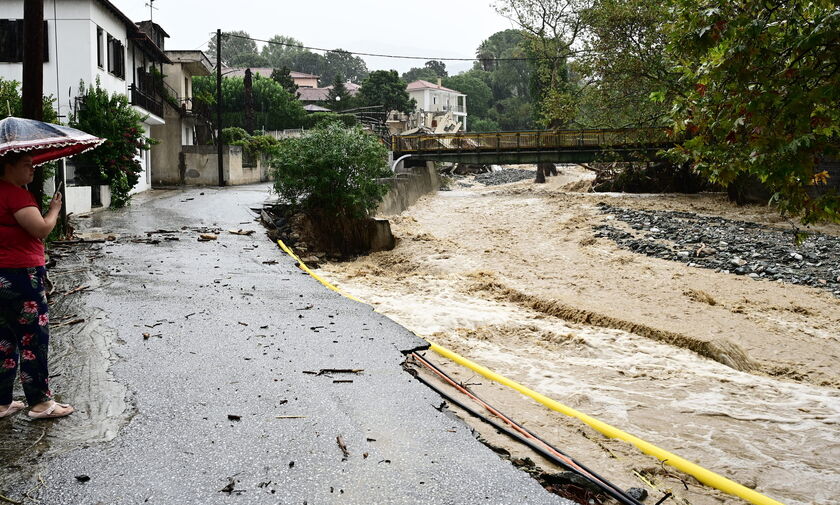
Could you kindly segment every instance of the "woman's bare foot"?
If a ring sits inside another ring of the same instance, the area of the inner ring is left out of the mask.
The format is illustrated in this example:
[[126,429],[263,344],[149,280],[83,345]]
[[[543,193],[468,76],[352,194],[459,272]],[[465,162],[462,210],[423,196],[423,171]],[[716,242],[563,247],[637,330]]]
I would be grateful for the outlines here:
[[73,407],[67,404],[62,404],[52,400],[39,403],[31,407],[28,416],[34,418],[54,418],[63,417],[71,414],[75,411]]

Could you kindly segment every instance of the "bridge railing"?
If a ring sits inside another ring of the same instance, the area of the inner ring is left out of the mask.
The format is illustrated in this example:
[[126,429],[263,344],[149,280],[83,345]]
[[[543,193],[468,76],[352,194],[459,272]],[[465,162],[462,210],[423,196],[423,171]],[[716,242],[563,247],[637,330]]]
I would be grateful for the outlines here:
[[419,152],[520,151],[573,149],[600,149],[660,146],[670,142],[667,132],[662,128],[645,128],[641,129],[607,129],[561,130],[441,134],[426,134],[402,136],[393,136],[393,151],[406,153]]

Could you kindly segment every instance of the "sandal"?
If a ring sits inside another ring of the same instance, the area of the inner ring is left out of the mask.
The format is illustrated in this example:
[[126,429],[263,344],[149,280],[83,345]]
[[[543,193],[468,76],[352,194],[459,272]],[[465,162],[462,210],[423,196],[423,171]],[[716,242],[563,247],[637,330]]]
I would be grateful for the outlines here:
[[[64,417],[73,413],[74,409],[68,404],[61,404],[51,400],[49,406],[45,410],[36,412],[31,409],[28,413],[29,417],[37,419],[44,419]],[[67,412],[55,413],[54,412],[57,407],[67,408],[71,409]]]
[[24,403],[20,401],[12,401],[9,405],[4,411],[0,412],[0,419],[14,414],[21,410],[25,407]]

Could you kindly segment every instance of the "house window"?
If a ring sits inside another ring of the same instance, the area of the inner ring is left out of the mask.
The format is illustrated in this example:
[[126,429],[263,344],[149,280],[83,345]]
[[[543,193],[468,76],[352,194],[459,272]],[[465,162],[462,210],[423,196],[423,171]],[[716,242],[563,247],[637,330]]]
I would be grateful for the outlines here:
[[104,68],[103,47],[103,43],[104,33],[102,28],[97,26],[97,64],[99,68]]
[[[5,62],[18,63],[23,61],[24,32],[22,19],[2,19],[0,22],[0,62]],[[44,41],[43,39],[44,50],[43,61],[48,63],[49,59],[48,28],[47,23],[48,22],[44,21],[43,33]]]
[[119,78],[124,79],[125,75],[125,63],[124,46],[119,40],[114,38],[109,34],[107,37],[107,46],[108,72]]

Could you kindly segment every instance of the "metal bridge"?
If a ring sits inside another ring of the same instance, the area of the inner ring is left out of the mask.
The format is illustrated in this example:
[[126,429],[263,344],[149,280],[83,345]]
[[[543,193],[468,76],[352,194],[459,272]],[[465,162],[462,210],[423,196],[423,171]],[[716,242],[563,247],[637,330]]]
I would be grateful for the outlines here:
[[672,147],[674,143],[664,128],[637,128],[628,129],[543,130],[506,132],[423,134],[391,137],[391,143],[395,158],[411,154],[411,159],[481,164],[556,163],[584,163],[604,159],[615,161],[657,160],[657,152]]

